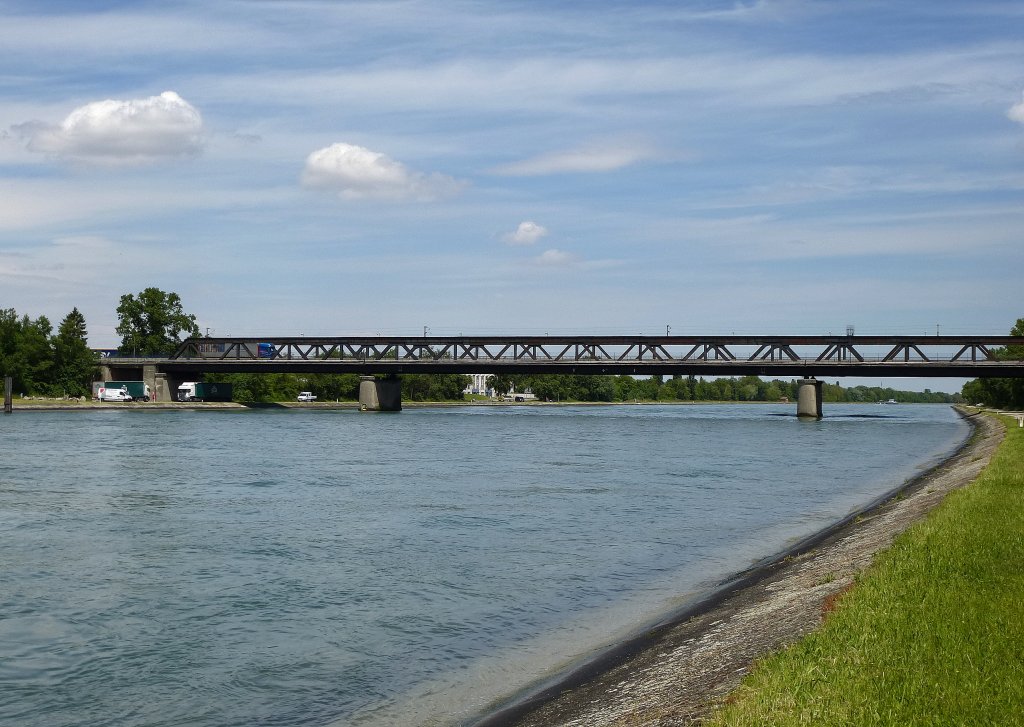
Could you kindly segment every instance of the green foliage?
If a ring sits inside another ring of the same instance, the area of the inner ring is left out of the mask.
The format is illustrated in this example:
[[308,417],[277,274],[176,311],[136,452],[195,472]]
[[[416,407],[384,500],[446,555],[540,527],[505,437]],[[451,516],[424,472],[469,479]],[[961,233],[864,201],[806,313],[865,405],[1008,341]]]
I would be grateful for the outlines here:
[[59,326],[57,335],[53,341],[54,352],[53,389],[55,394],[59,392],[69,396],[88,396],[90,392],[90,383],[97,372],[96,357],[87,344],[87,332],[85,318],[75,307],[64,319]]
[[463,392],[471,383],[471,377],[463,374],[403,374],[401,378],[403,399],[407,401],[457,401],[463,399]]
[[[1014,410],[1024,409],[1024,378],[986,378],[984,379],[975,379],[966,383],[961,391],[966,402],[984,404],[988,406]],[[992,353],[998,360],[1024,360],[1024,346],[1010,346],[1003,348],[993,349]],[[1017,320],[1009,335],[1014,336],[1024,336],[1024,317]]]
[[122,354],[144,356],[169,354],[185,337],[194,337],[200,335],[195,315],[185,313],[178,293],[168,293],[151,286],[135,296],[131,294],[122,295],[117,310],[119,323],[115,331],[122,336],[122,343],[119,350]]
[[357,400],[360,380],[357,374],[314,374],[305,377],[305,386],[302,390],[310,391],[322,401],[343,400]]
[[[661,377],[605,376],[543,374],[539,375],[497,375],[487,381],[501,396],[513,389],[517,392],[531,391],[539,400],[552,402],[569,401],[608,402],[659,401],[730,401],[777,402],[785,398],[796,401],[798,381],[763,380],[756,376],[707,380],[703,378],[677,376],[667,380]],[[898,391],[890,388],[860,386],[848,388],[826,383],[823,387],[823,399],[828,402],[876,402],[891,399],[908,403],[952,403],[959,400],[958,396],[927,390],[923,392]]]
[[502,396],[508,393],[515,384],[515,376],[503,374],[495,374],[488,379],[488,384],[494,391],[497,396]]
[[14,309],[0,310],[0,376],[11,376],[14,391],[29,395],[49,394],[52,382],[53,352],[51,337],[52,326],[44,315],[33,321],[26,315],[19,319]]
[[75,396],[89,394],[91,378],[96,368],[94,354],[88,349],[84,316],[75,308],[62,322],[55,337],[52,333],[52,327],[45,315],[33,320],[26,315],[19,318],[14,309],[0,310],[0,377],[11,376],[14,391],[26,395]]

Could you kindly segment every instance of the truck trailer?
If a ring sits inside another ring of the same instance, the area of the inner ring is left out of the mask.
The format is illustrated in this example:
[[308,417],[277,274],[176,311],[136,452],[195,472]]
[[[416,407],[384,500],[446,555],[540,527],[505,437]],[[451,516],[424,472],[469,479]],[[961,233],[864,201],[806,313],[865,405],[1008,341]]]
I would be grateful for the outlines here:
[[228,383],[196,382],[184,382],[178,387],[176,397],[178,401],[185,402],[202,401],[225,402],[232,400],[232,384]]

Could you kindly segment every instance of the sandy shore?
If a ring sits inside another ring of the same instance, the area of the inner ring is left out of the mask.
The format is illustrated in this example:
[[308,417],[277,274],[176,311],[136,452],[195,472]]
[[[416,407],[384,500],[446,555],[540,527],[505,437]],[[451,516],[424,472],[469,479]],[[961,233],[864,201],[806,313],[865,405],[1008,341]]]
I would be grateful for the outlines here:
[[702,600],[633,641],[617,647],[540,692],[524,696],[476,723],[474,727],[593,727],[601,725],[694,725],[737,686],[757,658],[774,651],[817,628],[837,594],[851,587],[855,575],[869,566],[875,553],[888,547],[896,536],[939,504],[946,494],[973,481],[987,463],[1005,432],[1001,423],[993,417],[961,413],[976,426],[971,440],[954,456],[867,509],[802,542],[758,568],[742,573]]

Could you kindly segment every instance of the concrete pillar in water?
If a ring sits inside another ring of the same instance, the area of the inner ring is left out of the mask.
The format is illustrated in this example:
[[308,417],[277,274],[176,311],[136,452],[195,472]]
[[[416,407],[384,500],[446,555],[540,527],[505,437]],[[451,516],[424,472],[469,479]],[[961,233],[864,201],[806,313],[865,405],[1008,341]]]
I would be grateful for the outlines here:
[[13,408],[12,389],[13,381],[12,377],[4,377],[4,413],[13,413]]
[[359,405],[361,411],[401,411],[401,380],[397,377],[391,377],[384,379],[378,379],[372,376],[361,376],[359,390]]
[[822,388],[823,382],[812,377],[799,380],[798,387],[797,416],[799,417],[822,418]]

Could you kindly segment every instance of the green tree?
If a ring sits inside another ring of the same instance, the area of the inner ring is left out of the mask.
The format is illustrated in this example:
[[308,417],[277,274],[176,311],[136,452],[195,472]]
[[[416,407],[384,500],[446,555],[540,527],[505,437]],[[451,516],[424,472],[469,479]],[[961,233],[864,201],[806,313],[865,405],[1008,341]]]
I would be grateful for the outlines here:
[[14,391],[29,395],[51,394],[53,378],[54,355],[51,339],[52,326],[44,315],[33,321],[26,315],[19,319],[14,309],[0,310],[0,376],[11,376]]
[[87,342],[87,332],[85,319],[76,306],[60,323],[57,334],[53,340],[54,362],[52,389],[54,394],[61,394],[69,396],[85,396],[90,394],[90,384],[97,370],[96,359]]
[[307,377],[305,382],[306,390],[310,391],[322,401],[339,400],[357,400],[360,381],[359,376],[355,374],[312,374]]
[[15,377],[15,356],[18,349],[20,322],[15,309],[0,309],[0,377]]
[[411,401],[443,401],[462,400],[464,390],[470,385],[472,380],[470,376],[462,374],[402,374],[402,398]]
[[[1024,409],[1024,378],[987,378],[973,380],[964,385],[962,392],[964,399],[972,403],[979,403],[1007,409]],[[999,360],[1024,360],[1024,346],[1017,345],[994,349],[992,353]],[[1008,335],[1015,336],[1024,336],[1024,318],[1019,318]]]
[[195,315],[185,313],[180,298],[177,293],[163,291],[151,286],[135,296],[131,294],[122,295],[117,310],[119,321],[116,331],[122,336],[121,353],[141,356],[165,354],[173,350],[183,339],[182,334],[186,337],[196,337],[200,334]]

